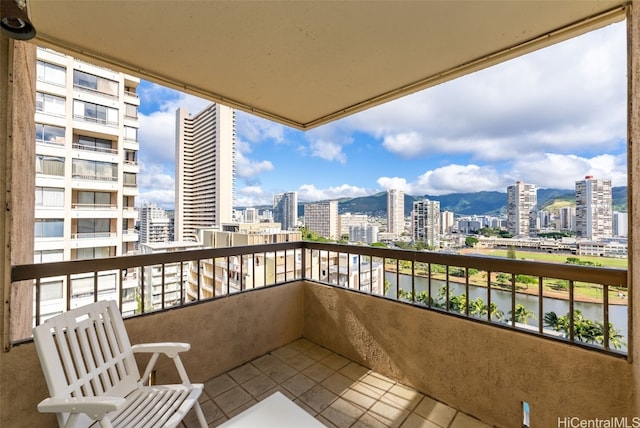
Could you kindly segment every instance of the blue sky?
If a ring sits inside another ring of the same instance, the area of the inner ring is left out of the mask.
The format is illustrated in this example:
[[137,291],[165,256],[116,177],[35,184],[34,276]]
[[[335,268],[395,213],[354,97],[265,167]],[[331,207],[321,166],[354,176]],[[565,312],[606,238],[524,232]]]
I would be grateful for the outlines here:
[[[368,110],[307,132],[298,131],[243,112],[237,112],[237,158],[236,205],[243,206],[272,204],[274,193],[297,191],[301,201],[370,195],[391,188],[399,188],[414,196],[493,190],[505,192],[508,185],[520,180],[545,188],[570,189],[586,175],[612,179],[614,187],[626,185],[626,31],[624,23],[619,23],[528,55]],[[137,203],[154,202],[165,208],[173,208],[175,122],[175,108],[184,107],[195,114],[208,105],[208,101],[143,81],[137,90],[140,95],[140,196]]]

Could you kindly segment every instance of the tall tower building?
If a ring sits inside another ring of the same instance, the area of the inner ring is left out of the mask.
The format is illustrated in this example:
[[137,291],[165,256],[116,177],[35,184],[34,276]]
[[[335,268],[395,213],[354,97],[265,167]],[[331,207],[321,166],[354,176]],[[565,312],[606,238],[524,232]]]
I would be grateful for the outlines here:
[[455,222],[454,213],[450,211],[441,211],[441,221],[440,226],[441,228],[440,233],[443,235],[450,234],[454,228]]
[[425,200],[417,201],[413,202],[412,221],[412,232],[414,241],[419,242],[423,242],[433,248],[439,247],[440,241],[440,201]]
[[290,230],[297,230],[298,206],[297,192],[286,192],[286,193],[274,195],[273,212],[273,218],[275,222],[279,222],[281,225],[281,229],[285,231]]
[[404,231],[405,226],[404,205],[404,192],[396,189],[389,189],[387,192],[387,233],[393,233],[396,237],[401,235]]
[[628,213],[624,212],[613,212],[613,235],[617,237],[628,237]]
[[607,238],[613,236],[613,226],[612,191],[610,179],[596,179],[591,176],[586,176],[584,180],[576,181],[575,187],[576,191],[576,237],[596,240],[602,238]]
[[514,185],[508,186],[507,191],[507,230],[513,236],[532,236],[536,234],[537,217],[536,213],[537,199],[537,191],[536,186],[532,184],[527,184],[519,181]]
[[338,215],[338,201],[329,201],[327,202],[320,202],[305,204],[304,207],[304,219],[305,227],[323,237],[331,239],[340,239]]
[[36,134],[35,221],[35,262],[43,262],[119,256],[134,251],[137,243],[135,198],[138,194],[137,184],[139,143],[137,139],[139,99],[135,92],[139,82],[138,78],[93,65],[49,49],[37,48],[36,110],[35,117]]
[[564,230],[571,231],[575,230],[575,207],[564,207],[559,210],[558,226],[560,230]]
[[140,210],[140,243],[165,243],[170,241],[170,219],[165,210],[153,204],[145,204]]
[[233,221],[233,213],[235,178],[235,114],[234,109],[215,103],[208,106],[193,117],[182,107],[176,111],[175,217],[175,241],[196,241],[196,228],[210,227]]

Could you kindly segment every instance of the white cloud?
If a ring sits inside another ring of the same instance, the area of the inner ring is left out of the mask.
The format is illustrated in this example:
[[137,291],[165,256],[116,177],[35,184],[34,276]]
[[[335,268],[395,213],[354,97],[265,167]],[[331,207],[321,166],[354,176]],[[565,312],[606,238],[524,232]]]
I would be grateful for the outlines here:
[[339,127],[356,132],[364,132],[380,140],[385,148],[393,154],[406,158],[424,157],[442,154],[467,155],[478,161],[517,159],[523,152],[532,153],[556,152],[565,154],[576,153],[586,150],[605,150],[626,138],[626,77],[625,24],[620,23],[530,54],[366,111],[343,120]]
[[461,165],[453,164],[431,170],[426,172],[417,178],[415,182],[411,183],[411,189],[410,193],[414,195],[422,195],[426,194],[435,195],[441,195],[451,193],[461,193],[496,190],[503,190],[506,186],[505,177],[499,174],[493,167],[487,166],[480,166],[472,164],[466,165]]
[[264,192],[260,186],[246,186],[236,191],[235,203],[236,207],[248,207],[264,205],[271,205],[273,202],[273,195]]
[[316,188],[316,186],[312,184],[302,184],[298,190],[298,199],[301,201],[308,201],[329,200],[345,198],[368,196],[376,192],[375,191],[359,187],[346,184],[341,184],[343,185],[322,189]]
[[285,126],[270,121],[244,112],[238,111],[236,115],[238,136],[252,143],[258,143],[269,140],[279,143],[284,141]]
[[346,162],[346,156],[342,150],[342,145],[335,142],[324,140],[315,140],[310,143],[310,147],[311,155],[329,161],[337,161],[343,164],[347,163]]
[[172,175],[165,173],[161,165],[155,164],[141,163],[141,169],[138,178],[138,185],[140,190],[140,194],[137,198],[137,205],[142,205],[146,203],[154,203],[163,208],[168,209],[172,209],[174,205],[174,199],[175,181]]
[[385,190],[395,189],[400,190],[406,193],[411,194],[411,187],[405,178],[395,177],[380,177],[377,181],[378,185],[382,187]]

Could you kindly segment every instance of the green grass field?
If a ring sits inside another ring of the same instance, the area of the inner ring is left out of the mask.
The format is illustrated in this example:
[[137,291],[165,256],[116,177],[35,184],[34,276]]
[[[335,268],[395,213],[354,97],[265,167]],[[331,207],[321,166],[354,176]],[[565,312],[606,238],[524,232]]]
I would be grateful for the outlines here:
[[[519,250],[516,250],[516,260],[527,259],[541,262],[560,263],[565,264],[567,257],[576,257],[584,261],[589,261],[600,264],[603,267],[622,268],[626,269],[628,265],[627,258],[621,258],[596,257],[588,256],[582,256],[562,254],[554,254],[539,252],[531,252]],[[506,257],[507,253],[507,250],[487,250],[482,252],[488,255],[502,257]]]

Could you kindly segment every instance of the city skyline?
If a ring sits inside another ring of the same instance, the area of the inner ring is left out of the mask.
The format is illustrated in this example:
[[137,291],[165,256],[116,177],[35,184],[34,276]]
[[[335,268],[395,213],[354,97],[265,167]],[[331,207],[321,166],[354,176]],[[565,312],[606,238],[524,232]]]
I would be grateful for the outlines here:
[[[504,191],[507,185],[519,180],[538,184],[538,188],[572,189],[576,180],[587,175],[611,177],[613,187],[626,185],[626,61],[624,24],[616,24],[531,54],[377,107],[305,133],[241,112],[237,112],[236,206],[271,205],[274,194],[296,191],[301,202],[365,196],[395,188],[412,195],[432,195],[489,190]],[[150,201],[170,210],[173,204],[173,110],[184,106],[194,115],[210,102],[143,81],[140,86],[140,204]]]

